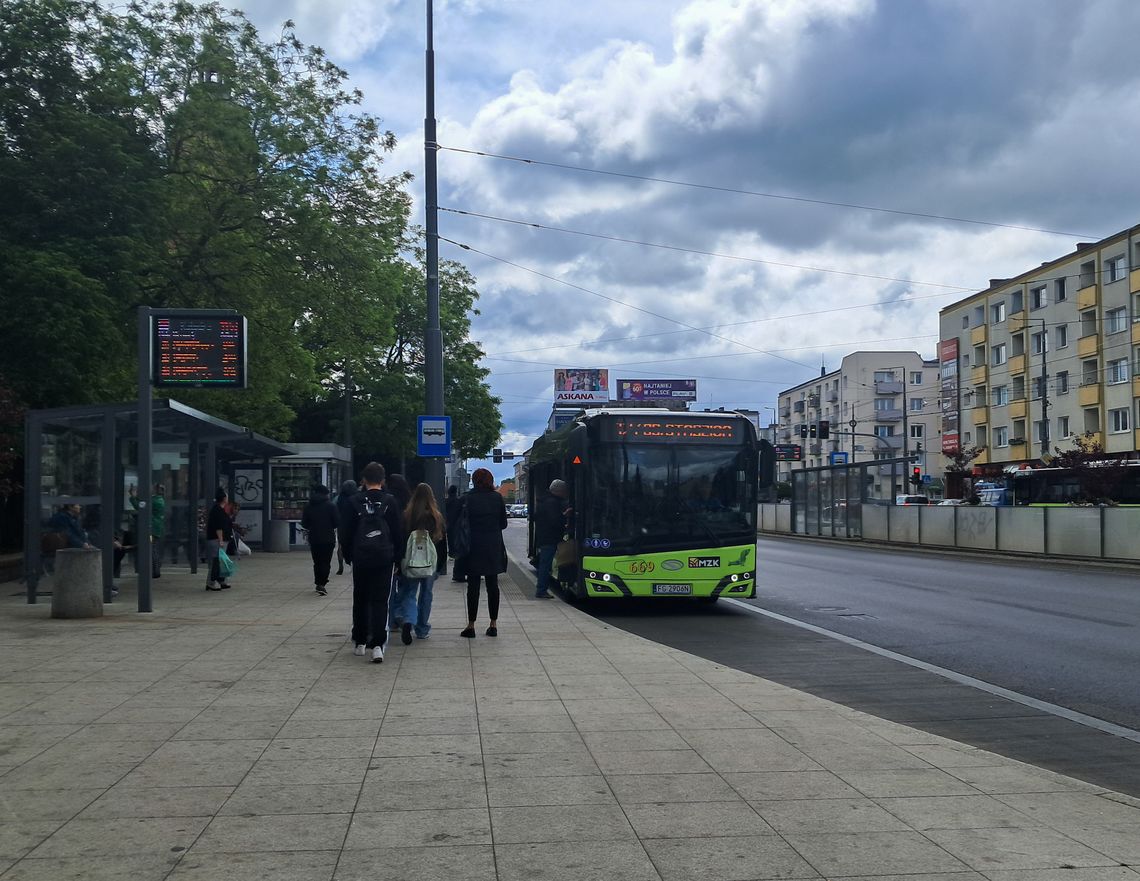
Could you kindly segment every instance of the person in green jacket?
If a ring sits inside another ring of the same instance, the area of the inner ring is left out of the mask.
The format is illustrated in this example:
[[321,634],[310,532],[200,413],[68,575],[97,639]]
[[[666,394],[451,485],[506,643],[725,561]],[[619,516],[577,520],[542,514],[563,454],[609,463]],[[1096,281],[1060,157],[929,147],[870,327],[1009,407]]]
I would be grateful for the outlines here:
[[[165,486],[160,483],[154,485],[154,493],[151,499],[151,543],[152,577],[157,579],[161,577],[161,547],[165,529]],[[138,497],[136,489],[133,485],[129,490],[129,499],[132,506],[137,511],[139,507]]]

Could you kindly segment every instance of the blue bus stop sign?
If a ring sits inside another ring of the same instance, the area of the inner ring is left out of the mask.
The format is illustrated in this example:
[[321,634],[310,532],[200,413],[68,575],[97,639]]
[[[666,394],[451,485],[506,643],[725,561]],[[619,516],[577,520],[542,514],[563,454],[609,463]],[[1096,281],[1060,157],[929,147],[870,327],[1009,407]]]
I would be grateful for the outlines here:
[[451,455],[451,417],[445,416],[422,416],[417,416],[417,456],[422,457],[441,457],[445,458]]

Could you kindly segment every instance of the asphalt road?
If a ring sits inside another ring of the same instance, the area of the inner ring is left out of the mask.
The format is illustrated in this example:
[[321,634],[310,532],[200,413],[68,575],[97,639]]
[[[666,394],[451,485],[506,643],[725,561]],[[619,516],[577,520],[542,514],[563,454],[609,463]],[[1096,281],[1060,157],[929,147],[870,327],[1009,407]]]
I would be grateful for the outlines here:
[[[758,542],[759,585],[756,606],[1125,727],[1140,730],[1140,576],[1119,570],[1011,559],[995,560],[788,539],[761,538]],[[795,626],[748,613],[725,603],[709,606],[676,599],[665,603],[593,602],[586,610],[607,622],[655,640],[878,715],[1140,796],[1140,744],[1087,728]],[[520,520],[508,532],[508,546],[516,559],[525,560],[525,530]]]

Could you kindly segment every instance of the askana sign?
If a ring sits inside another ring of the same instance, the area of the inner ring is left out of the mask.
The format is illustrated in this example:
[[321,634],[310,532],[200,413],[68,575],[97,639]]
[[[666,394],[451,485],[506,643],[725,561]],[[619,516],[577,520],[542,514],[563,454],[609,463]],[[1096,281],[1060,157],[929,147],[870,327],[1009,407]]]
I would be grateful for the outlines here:
[[610,402],[609,377],[609,370],[596,368],[580,369],[567,368],[554,370],[554,403],[606,403]]

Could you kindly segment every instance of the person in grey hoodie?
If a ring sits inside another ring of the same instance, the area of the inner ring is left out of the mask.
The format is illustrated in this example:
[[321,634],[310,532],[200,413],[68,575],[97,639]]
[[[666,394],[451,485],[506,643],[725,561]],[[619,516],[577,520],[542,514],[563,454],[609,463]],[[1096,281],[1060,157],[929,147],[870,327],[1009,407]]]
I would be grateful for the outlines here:
[[313,487],[309,503],[302,513],[301,525],[308,533],[308,540],[313,563],[314,581],[316,593],[321,596],[326,596],[333,551],[336,545],[337,532],[340,522],[337,506],[331,503],[329,489],[321,484]]

